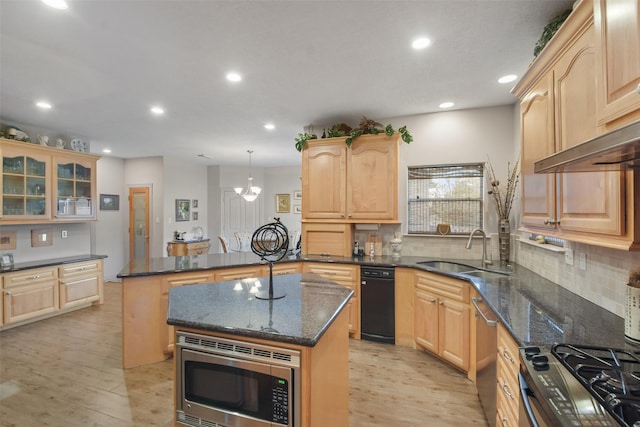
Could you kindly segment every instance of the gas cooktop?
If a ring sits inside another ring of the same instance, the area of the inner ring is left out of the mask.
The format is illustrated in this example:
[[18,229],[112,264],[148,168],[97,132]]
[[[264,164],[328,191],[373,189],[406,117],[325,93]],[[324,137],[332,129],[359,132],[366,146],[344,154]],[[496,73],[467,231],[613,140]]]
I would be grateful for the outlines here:
[[562,364],[597,400],[622,426],[640,427],[640,359],[637,355],[625,350],[581,345],[558,344],[553,346],[551,352]]

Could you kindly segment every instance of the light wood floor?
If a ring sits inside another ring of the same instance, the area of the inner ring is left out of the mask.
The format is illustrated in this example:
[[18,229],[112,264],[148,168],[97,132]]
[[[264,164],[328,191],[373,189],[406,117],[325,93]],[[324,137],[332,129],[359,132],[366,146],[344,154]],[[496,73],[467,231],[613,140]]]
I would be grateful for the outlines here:
[[[171,426],[173,417],[172,360],[127,370],[121,369],[121,284],[108,282],[105,286],[105,304],[0,332],[0,427],[56,426],[67,427]],[[464,375],[423,352],[371,342],[351,340],[350,357],[350,427],[360,427],[382,425],[389,427],[428,426],[487,426],[473,385]]]

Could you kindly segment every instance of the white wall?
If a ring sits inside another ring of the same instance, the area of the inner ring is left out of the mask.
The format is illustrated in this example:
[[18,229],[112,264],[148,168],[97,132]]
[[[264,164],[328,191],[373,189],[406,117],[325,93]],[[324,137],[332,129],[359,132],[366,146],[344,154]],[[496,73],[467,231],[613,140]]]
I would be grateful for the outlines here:
[[[164,222],[163,243],[173,240],[175,231],[186,232],[185,237],[188,239],[192,238],[194,228],[198,226],[203,228],[204,235],[209,237],[207,220],[208,206],[207,199],[208,195],[207,186],[208,175],[206,166],[196,164],[172,158],[164,158]],[[190,200],[191,218],[187,221],[176,221],[175,214],[176,199],[185,199]],[[198,208],[193,207],[193,200],[198,200]],[[198,220],[193,219],[193,212],[198,212]]]
[[[97,222],[91,223],[92,235],[92,253],[108,256],[104,261],[104,272],[105,280],[113,280],[116,276],[128,262],[125,251],[128,244],[128,236],[126,232],[128,225],[128,215],[126,199],[128,195],[125,190],[124,179],[125,160],[113,157],[102,157],[97,163],[97,189],[98,195],[102,194],[119,195],[120,204],[118,211],[104,210],[97,210]],[[97,201],[99,207],[99,199]]]
[[[265,212],[265,223],[273,222],[275,216],[280,218],[281,222],[286,226],[290,233],[296,230],[301,231],[301,214],[294,213],[295,205],[301,206],[302,200],[298,200],[294,199],[294,191],[301,191],[301,166],[291,166],[289,167],[281,167],[265,168],[264,172],[265,184],[264,196],[264,200]],[[276,212],[276,194],[289,194],[290,198],[290,213],[280,213]]]

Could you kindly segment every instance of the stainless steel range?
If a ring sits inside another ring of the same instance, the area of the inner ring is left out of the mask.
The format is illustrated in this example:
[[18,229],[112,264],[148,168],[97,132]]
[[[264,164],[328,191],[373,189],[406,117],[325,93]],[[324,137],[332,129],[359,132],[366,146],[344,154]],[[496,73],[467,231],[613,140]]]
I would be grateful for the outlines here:
[[611,426],[640,427],[640,359],[637,353],[626,350],[580,345],[557,344],[552,347],[550,351],[536,347],[526,347],[521,350],[521,371],[520,380],[522,402],[521,425],[560,426]]

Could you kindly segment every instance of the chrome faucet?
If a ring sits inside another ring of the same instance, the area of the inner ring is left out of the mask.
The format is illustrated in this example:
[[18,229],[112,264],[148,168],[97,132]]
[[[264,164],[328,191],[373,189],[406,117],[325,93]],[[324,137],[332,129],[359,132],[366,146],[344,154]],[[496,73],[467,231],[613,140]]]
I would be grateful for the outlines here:
[[487,237],[485,232],[481,228],[476,228],[471,231],[468,241],[466,245],[466,249],[471,249],[472,245],[472,241],[474,234],[478,232],[482,235],[483,241],[482,240],[483,245],[482,262],[484,266],[492,264],[492,261],[489,259],[487,259],[487,248],[486,241]]

